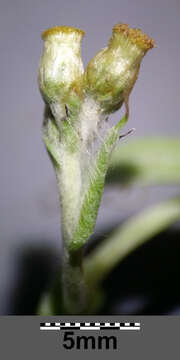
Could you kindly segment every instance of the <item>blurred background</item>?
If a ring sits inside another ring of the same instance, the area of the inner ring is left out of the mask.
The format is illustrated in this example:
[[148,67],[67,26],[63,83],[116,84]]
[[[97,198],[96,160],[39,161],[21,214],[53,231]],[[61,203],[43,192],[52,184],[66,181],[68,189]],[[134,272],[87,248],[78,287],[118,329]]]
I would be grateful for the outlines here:
[[[180,127],[179,114],[180,74],[180,47],[179,43],[180,25],[180,2],[176,0],[99,0],[95,1],[83,0],[12,0],[0,0],[0,35],[1,51],[0,68],[1,90],[0,105],[1,113],[0,150],[1,157],[0,178],[0,314],[33,314],[41,292],[46,288],[58,265],[61,248],[60,229],[60,218],[57,191],[54,173],[43,144],[41,130],[43,107],[37,84],[37,72],[43,45],[40,35],[46,28],[58,25],[68,25],[83,29],[86,33],[82,45],[82,55],[85,66],[98,50],[107,44],[113,25],[119,22],[127,23],[133,27],[139,27],[156,41],[157,47],[148,53],[141,66],[140,76],[130,97],[130,119],[125,129],[136,127],[136,133],[121,142],[122,147],[132,140],[143,136],[158,135],[179,136]],[[136,251],[117,268],[111,278],[113,288],[113,278],[117,289],[116,280],[118,277],[122,295],[117,302],[111,302],[104,311],[108,313],[178,314],[180,306],[180,297],[177,291],[180,272],[178,268],[178,260],[180,252],[178,224],[175,225],[169,237],[167,232]],[[180,186],[152,186],[143,188],[136,186],[125,188],[108,184],[105,190],[97,222],[95,238],[103,235],[127,217],[150,205],[178,194]],[[112,121],[117,122],[123,112],[119,112],[112,116]],[[119,296],[116,289],[114,297]]]

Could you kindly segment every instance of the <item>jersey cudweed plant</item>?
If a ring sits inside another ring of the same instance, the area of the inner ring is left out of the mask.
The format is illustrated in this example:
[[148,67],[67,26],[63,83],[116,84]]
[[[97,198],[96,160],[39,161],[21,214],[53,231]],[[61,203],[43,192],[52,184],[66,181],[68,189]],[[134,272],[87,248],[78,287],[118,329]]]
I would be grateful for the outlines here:
[[[88,240],[94,230],[98,211],[104,187],[105,178],[111,154],[118,141],[122,127],[126,123],[129,114],[128,99],[139,73],[140,64],[146,52],[154,46],[154,41],[138,29],[129,28],[127,24],[118,24],[114,27],[107,47],[99,51],[89,63],[84,72],[81,56],[81,43],[84,33],[83,31],[72,27],[60,26],[46,30],[42,35],[44,42],[44,48],[40,63],[38,80],[40,91],[45,103],[43,130],[43,139],[55,169],[60,199],[63,244],[62,275],[61,282],[62,286],[63,308],[66,313],[73,314],[79,314],[88,313],[94,296],[92,286],[88,280],[88,275],[83,269],[83,246]],[[108,116],[120,109],[124,102],[126,110],[125,115],[117,124],[110,128],[107,123]]]

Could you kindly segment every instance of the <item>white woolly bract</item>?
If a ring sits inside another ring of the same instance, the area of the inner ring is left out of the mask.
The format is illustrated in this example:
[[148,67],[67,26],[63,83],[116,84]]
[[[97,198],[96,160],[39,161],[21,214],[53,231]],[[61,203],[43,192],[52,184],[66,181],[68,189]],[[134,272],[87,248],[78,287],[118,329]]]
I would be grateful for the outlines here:
[[57,33],[59,34],[52,35],[46,38],[44,42],[44,50],[40,61],[39,72],[39,86],[41,91],[43,95],[52,100],[55,98],[63,97],[65,91],[70,87],[73,82],[77,81],[82,75],[84,70],[80,52],[80,47],[81,39],[80,35],[69,34],[65,34]]
[[80,130],[83,143],[83,144],[86,148],[91,142],[95,136],[97,136],[98,132],[98,128],[100,124],[101,120],[102,122],[104,118],[104,116],[101,112],[100,106],[97,103],[91,96],[88,96],[84,99],[79,116],[79,121],[81,128]]

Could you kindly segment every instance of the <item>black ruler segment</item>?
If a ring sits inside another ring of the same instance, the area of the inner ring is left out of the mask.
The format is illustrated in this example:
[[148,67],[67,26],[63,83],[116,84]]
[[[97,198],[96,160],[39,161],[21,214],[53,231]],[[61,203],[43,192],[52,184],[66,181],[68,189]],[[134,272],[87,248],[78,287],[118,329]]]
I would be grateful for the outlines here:
[[71,330],[140,330],[140,323],[138,322],[64,322],[42,322],[44,323],[40,323],[40,330],[66,330],[64,331]]

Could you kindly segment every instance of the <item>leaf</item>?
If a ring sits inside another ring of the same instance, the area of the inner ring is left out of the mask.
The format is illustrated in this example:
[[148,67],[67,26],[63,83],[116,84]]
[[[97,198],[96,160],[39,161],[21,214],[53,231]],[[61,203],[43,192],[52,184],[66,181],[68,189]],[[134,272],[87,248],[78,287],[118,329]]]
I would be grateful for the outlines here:
[[84,195],[77,227],[74,235],[72,240],[70,244],[70,249],[74,251],[83,245],[88,239],[92,233],[94,229],[96,221],[98,211],[104,187],[105,178],[107,171],[111,154],[117,141],[119,137],[120,131],[123,126],[127,121],[127,117],[124,116],[119,123],[109,130],[100,149],[97,154],[94,169],[93,179],[89,175],[89,183]]
[[129,141],[122,146],[115,149],[112,155],[106,179],[107,183],[112,182],[116,182],[120,184],[128,184],[137,183],[144,186],[150,185],[167,184],[180,184],[180,138],[160,137],[145,137],[145,138]]
[[60,167],[61,161],[61,156],[59,144],[60,142],[60,136],[58,127],[52,114],[48,106],[47,107],[46,105],[44,114],[43,131],[43,140],[46,146],[48,152],[53,162],[56,167]]
[[123,225],[116,229],[109,238],[108,238],[93,251],[87,258],[84,263],[85,275],[88,283],[95,285],[103,280],[108,273],[121,261],[129,254],[139,246],[146,242],[156,235],[168,228],[172,224],[176,222],[180,217],[180,196],[157,205],[151,207],[126,221]]

